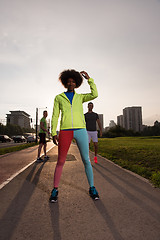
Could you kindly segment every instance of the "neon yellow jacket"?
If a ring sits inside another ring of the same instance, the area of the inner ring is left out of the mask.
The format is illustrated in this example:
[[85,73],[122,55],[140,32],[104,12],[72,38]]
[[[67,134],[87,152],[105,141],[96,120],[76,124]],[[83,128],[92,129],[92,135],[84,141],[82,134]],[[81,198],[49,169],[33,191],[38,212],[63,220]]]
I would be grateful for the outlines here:
[[83,108],[83,103],[94,99],[99,96],[98,95],[97,89],[93,79],[91,77],[88,81],[89,86],[90,84],[91,93],[83,94],[78,94],[75,92],[73,97],[72,104],[70,102],[64,92],[56,96],[54,100],[54,106],[53,111],[51,124],[52,128],[52,136],[53,136],[57,135],[56,131],[59,115],[61,110],[61,116],[60,129],[62,130],[69,129],[86,128],[85,117],[84,119]]

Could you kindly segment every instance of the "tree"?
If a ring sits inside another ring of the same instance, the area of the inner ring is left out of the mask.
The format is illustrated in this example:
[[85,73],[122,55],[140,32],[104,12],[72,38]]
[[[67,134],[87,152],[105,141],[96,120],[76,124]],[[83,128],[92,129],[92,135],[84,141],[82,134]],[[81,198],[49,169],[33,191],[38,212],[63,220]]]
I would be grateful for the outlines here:
[[118,125],[117,125],[114,127],[110,128],[107,132],[103,134],[103,137],[110,137],[108,138],[118,137],[133,136],[138,136],[141,134],[139,133],[136,132],[136,133],[132,130],[127,130],[122,127]]
[[22,135],[27,132],[33,132],[31,133],[35,132],[35,129],[30,129],[32,128],[28,129],[22,128],[20,126],[16,125],[9,124],[9,122],[5,127],[4,125],[0,123],[0,134],[2,135],[6,134],[4,135],[7,135],[11,137],[15,135]]
[[142,134],[144,136],[160,136],[160,122],[156,121],[154,122],[154,126],[147,126],[143,129]]

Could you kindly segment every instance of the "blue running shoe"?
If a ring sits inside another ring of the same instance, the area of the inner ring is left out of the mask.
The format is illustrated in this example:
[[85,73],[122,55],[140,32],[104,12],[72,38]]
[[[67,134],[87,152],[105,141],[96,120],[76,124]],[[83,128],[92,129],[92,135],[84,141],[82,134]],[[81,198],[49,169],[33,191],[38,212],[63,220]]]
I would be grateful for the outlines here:
[[43,160],[40,156],[38,159],[37,157],[36,163],[40,163],[44,161]]
[[57,202],[58,196],[58,190],[54,188],[51,193],[51,195],[49,201],[52,203]]
[[44,156],[44,161],[45,163],[48,159],[49,161],[49,156]]
[[98,200],[99,198],[98,192],[97,191],[95,187],[93,185],[91,188],[90,186],[89,193],[90,195],[93,200]]

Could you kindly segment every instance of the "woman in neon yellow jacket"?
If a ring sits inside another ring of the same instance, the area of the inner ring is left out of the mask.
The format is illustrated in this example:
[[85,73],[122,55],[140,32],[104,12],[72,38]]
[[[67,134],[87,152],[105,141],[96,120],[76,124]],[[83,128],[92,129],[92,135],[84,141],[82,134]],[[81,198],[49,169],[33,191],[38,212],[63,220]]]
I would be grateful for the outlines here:
[[[90,188],[89,189],[89,193],[91,197],[95,200],[99,199],[98,193],[94,186],[93,172],[89,157],[89,153],[88,136],[86,129],[86,125],[84,116],[83,111],[83,103],[91,100],[95,99],[98,95],[97,89],[93,79],[84,71],[80,72],[80,73],[72,69],[73,70],[66,70],[61,73],[59,79],[65,88],[67,88],[67,91],[60,94],[55,97],[51,124],[52,126],[52,131],[53,141],[58,147],[58,157],[57,164],[55,169],[54,178],[54,187],[51,193],[50,202],[57,202],[58,192],[58,187],[62,171],[71,142],[73,138],[76,140],[81,156],[85,169],[86,174]],[[91,90],[91,92],[86,94],[77,94],[74,89],[77,88],[81,85],[83,81],[83,77],[87,80]],[[56,131],[57,125],[60,112],[61,112],[60,132],[58,137]]]

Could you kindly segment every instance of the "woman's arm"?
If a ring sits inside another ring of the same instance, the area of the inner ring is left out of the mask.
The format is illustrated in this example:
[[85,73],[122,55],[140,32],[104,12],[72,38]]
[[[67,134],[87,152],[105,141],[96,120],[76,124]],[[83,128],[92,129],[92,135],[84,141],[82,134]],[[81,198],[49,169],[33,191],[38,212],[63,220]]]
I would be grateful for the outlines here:
[[95,84],[93,79],[89,77],[89,76],[85,71],[81,71],[80,74],[89,81],[88,82],[88,83],[90,86],[91,93],[83,94],[82,93],[83,99],[82,103],[83,102],[86,102],[94,99],[98,97],[98,93],[97,89],[96,84]]

